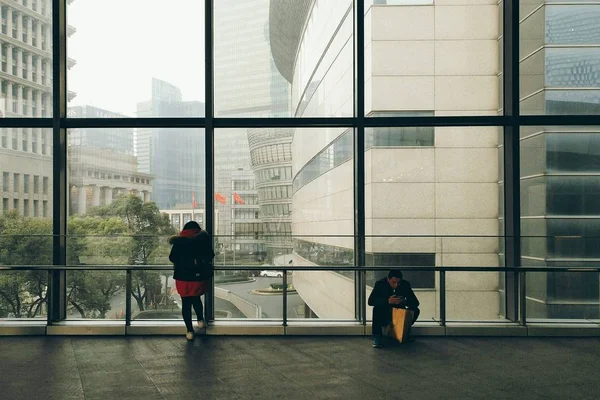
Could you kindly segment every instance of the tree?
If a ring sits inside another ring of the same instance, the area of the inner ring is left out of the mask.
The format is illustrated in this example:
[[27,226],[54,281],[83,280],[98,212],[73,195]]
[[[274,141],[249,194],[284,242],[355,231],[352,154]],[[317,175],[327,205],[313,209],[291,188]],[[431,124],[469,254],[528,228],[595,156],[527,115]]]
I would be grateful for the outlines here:
[[[168,216],[161,214],[157,205],[153,202],[143,202],[137,195],[129,194],[118,198],[109,205],[92,210],[91,215],[108,218],[117,216],[123,220],[127,228],[127,233],[131,239],[131,244],[128,255],[128,263],[132,265],[147,265],[154,264],[157,259],[165,258],[167,236],[177,233],[170,223]],[[140,270],[132,274],[132,295],[135,299],[140,311],[146,310],[149,304],[155,301],[156,295],[161,293],[161,281],[159,272]]]
[[[16,211],[9,211],[0,217],[0,263],[7,265],[47,265],[52,263],[52,230],[51,221],[47,219],[37,219],[21,217]],[[32,318],[39,314],[43,305],[46,301],[47,275],[46,271],[8,271],[0,274],[0,316],[12,316],[16,318]]]

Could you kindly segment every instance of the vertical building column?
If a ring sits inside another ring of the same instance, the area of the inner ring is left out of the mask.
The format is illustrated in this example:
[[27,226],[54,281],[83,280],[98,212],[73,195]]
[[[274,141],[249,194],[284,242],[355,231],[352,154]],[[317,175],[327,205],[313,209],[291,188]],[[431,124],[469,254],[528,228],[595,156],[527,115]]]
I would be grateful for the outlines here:
[[36,117],[42,117],[42,110],[43,98],[43,94],[41,90],[37,90],[36,93]]
[[143,192],[142,190],[144,204],[145,203],[150,201],[150,192],[146,190],[144,190]]
[[13,32],[13,10],[12,8],[7,6],[6,9],[6,33],[8,37],[13,37],[12,30]]
[[7,81],[6,90],[6,112],[8,112],[12,113],[13,111],[13,98],[14,100],[13,91],[13,84],[11,81]]
[[113,199],[113,188],[109,187],[105,187],[103,188],[104,192],[104,205],[108,205],[112,203]]
[[46,46],[45,50],[49,50],[48,51],[51,49],[52,39],[52,31],[51,26],[52,25],[49,24],[45,25],[46,35]]
[[27,68],[27,77],[26,79],[31,82],[33,81],[33,54],[28,52],[27,55],[26,70]]
[[16,52],[17,58],[17,70],[15,76],[20,77],[25,79],[27,77],[23,76],[23,52],[21,49],[17,48],[17,54]]
[[16,37],[17,40],[22,41],[23,39],[23,14],[19,12],[16,12],[16,17],[17,19],[16,24],[17,28]]
[[28,88],[26,89],[27,97],[27,105],[26,109],[23,110],[26,115],[32,116],[33,114],[33,90],[32,88]]
[[26,26],[27,32],[27,43],[32,46],[33,46],[33,23],[32,18],[28,17],[27,20]]
[[79,186],[78,189],[78,198],[77,209],[77,213],[81,215],[85,214],[87,209],[87,190],[86,186]]
[[97,186],[92,186],[92,205],[93,207],[97,207],[100,206],[100,187],[96,185]]
[[7,44],[7,72],[6,70],[7,73],[12,75],[13,73],[13,46],[9,44]]
[[42,84],[42,77],[43,67],[42,58],[43,57],[39,56],[36,59],[36,71],[37,77],[36,82],[40,84]]
[[33,132],[33,128],[27,128],[25,132],[24,131],[24,135],[26,135],[27,141],[27,145],[25,149],[22,150],[30,153],[32,152],[32,144]]
[[16,85],[17,89],[17,105],[16,112],[17,114],[22,115],[23,113],[23,86],[18,84]]

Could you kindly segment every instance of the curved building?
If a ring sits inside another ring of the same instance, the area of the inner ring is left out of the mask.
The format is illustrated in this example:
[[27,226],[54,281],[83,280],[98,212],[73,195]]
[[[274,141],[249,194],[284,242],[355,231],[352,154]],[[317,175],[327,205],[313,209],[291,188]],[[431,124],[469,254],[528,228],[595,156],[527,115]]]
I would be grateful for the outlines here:
[[277,256],[291,254],[293,245],[291,238],[291,208],[292,186],[292,161],[291,140],[293,136],[293,129],[281,128],[254,128],[247,131],[252,166],[255,176],[255,181],[262,224],[268,262],[273,263]]
[[[498,165],[499,155],[498,129],[492,127],[456,128],[367,128],[365,135],[366,259],[369,266],[500,266],[497,235],[500,230]],[[367,116],[497,115],[499,108],[498,66],[499,4],[462,4],[434,5],[433,1],[399,5],[378,1],[365,5],[365,112]],[[349,0],[270,0],[270,43],[275,65],[291,85],[291,111],[295,117],[345,117],[354,115],[354,71],[353,2]],[[292,199],[292,232],[295,238],[294,265],[354,265],[354,131],[341,128],[295,129],[292,144],[293,194]],[[450,273],[445,277],[448,320],[496,320],[504,318],[502,282],[498,273]],[[296,271],[293,284],[307,305],[306,315],[327,319],[355,319],[355,274]],[[421,300],[422,320],[438,319],[439,277],[433,272],[406,273]],[[378,276],[371,274],[368,279],[369,286]]]

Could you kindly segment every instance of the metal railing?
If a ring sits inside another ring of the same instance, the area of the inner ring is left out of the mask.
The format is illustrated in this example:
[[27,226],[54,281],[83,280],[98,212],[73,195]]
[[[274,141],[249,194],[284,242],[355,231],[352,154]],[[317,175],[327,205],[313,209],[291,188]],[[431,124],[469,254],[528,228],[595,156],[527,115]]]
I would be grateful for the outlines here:
[[[535,272],[600,273],[600,265],[595,267],[547,267],[535,266],[513,267],[484,267],[462,266],[405,266],[397,267],[403,271],[411,271],[422,272],[427,271],[439,273],[439,305],[440,315],[439,326],[446,326],[446,273],[451,272],[486,272],[513,273],[519,275],[519,289],[516,293],[520,307],[519,314],[519,320],[511,321],[523,326],[527,324],[526,312],[527,289],[526,274]],[[47,271],[50,279],[52,271],[126,271],[125,297],[126,295],[125,325],[130,327],[132,316],[132,274],[136,271],[164,271],[173,269],[172,265],[71,265],[67,266],[39,265],[30,266],[20,265],[15,266],[0,265],[0,272],[5,271]],[[230,265],[215,267],[215,271],[282,271],[282,304],[283,308],[282,325],[287,327],[288,323],[287,307],[288,303],[288,273],[298,271],[316,272],[320,271],[337,272],[353,272],[363,274],[361,281],[366,282],[364,274],[368,271],[375,271],[386,272],[395,267],[385,266],[370,266],[366,267],[346,266],[262,266]],[[367,321],[363,311],[361,320],[356,322],[366,325]],[[361,307],[367,307],[361,302]]]

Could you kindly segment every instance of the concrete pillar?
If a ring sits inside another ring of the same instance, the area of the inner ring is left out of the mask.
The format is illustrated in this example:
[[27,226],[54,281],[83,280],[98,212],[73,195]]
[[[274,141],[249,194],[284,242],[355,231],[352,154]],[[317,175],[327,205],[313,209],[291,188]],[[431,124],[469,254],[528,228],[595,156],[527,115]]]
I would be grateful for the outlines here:
[[145,190],[146,191],[142,191],[143,197],[144,204],[145,203],[150,201],[150,192]]
[[12,45],[7,43],[6,46],[6,61],[7,59],[6,66],[6,73],[11,74],[12,76],[13,70],[13,47]]
[[17,49],[17,54],[16,52],[17,60],[17,73],[14,75],[25,79],[27,77],[23,76],[23,52],[21,49]]
[[77,209],[77,213],[81,215],[86,213],[87,209],[87,190],[86,186],[79,186],[78,189],[78,198]]
[[16,113],[20,115],[24,114],[23,113],[23,86],[17,84],[17,108]]
[[12,113],[13,111],[13,101],[14,97],[13,94],[13,84],[11,81],[7,81],[6,96],[6,111]]
[[113,199],[113,188],[109,187],[105,187],[103,188],[104,192],[104,205],[108,205],[112,203]]
[[100,206],[100,187],[98,186],[93,186],[92,189],[92,206],[96,207]]
[[46,24],[48,25],[45,25],[46,37],[46,46],[45,50],[51,51],[52,37],[52,30],[50,24]]
[[23,39],[23,14],[19,12],[18,11],[15,15],[17,19],[16,24],[17,28],[16,37],[17,40],[22,41]]
[[[29,153],[33,152],[32,151],[32,146],[33,132],[33,128],[27,128],[24,134],[27,140],[27,147],[24,149],[23,150]],[[32,114],[27,114],[30,115]]]
[[7,44],[7,73],[12,75],[13,73],[13,46],[9,44]]
[[40,84],[42,84],[42,57],[40,56],[39,55],[36,59],[36,73],[37,77],[36,82]]
[[41,90],[37,90],[36,93],[36,117],[41,117],[43,116],[42,113],[43,95]]
[[31,82],[33,81],[33,56],[31,53],[27,53],[26,63],[27,75],[27,80]]
[[26,89],[27,93],[27,115],[32,116],[33,116],[33,107],[34,103],[33,90],[32,88],[28,88]]
[[6,7],[7,10],[6,15],[7,13],[6,20],[7,18],[6,25],[6,33],[8,37],[13,37],[13,9],[10,7]]
[[27,20],[26,24],[27,34],[27,44],[33,46],[33,22],[32,18],[28,17]]

